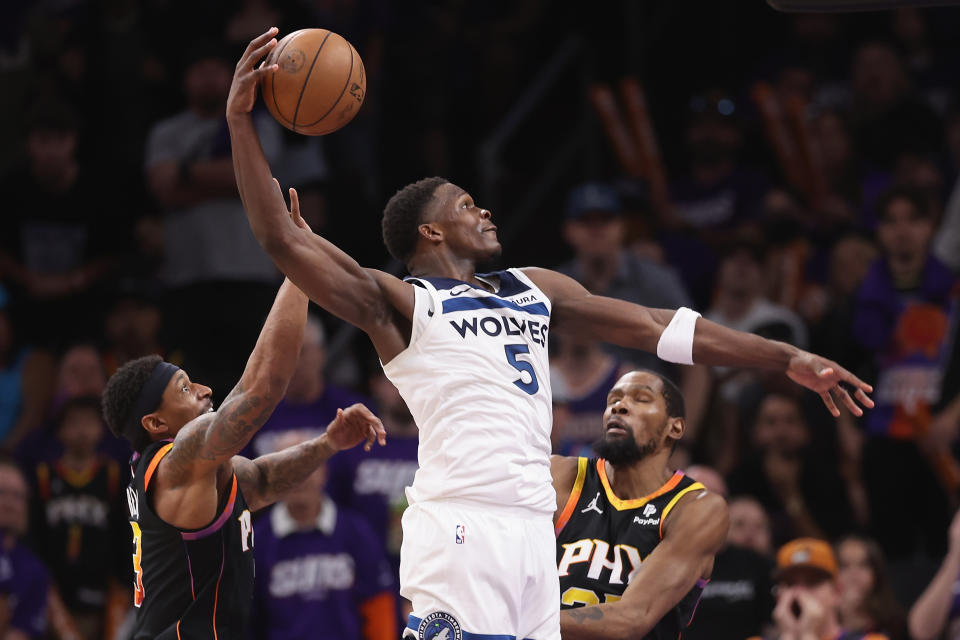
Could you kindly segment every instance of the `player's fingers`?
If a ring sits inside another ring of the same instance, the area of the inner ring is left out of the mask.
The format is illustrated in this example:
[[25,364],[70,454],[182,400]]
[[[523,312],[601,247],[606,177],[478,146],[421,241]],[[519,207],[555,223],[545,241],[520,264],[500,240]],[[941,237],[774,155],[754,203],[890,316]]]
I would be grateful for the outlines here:
[[251,75],[255,81],[259,82],[262,77],[269,75],[277,71],[279,67],[277,64],[273,64],[269,65],[264,65],[257,69],[252,71]]
[[263,59],[277,44],[277,39],[271,39],[263,45],[259,47],[251,53],[249,60],[251,61],[251,66],[255,65],[257,61]]
[[386,434],[385,429],[382,423],[379,418],[374,417],[372,423],[372,424],[377,442],[383,447],[386,443]]
[[294,217],[294,219],[298,224],[302,221],[302,217],[300,211],[299,199],[297,191],[292,186],[289,190],[290,204],[290,210]]
[[825,391],[819,394],[827,408],[834,417],[839,417],[840,413],[832,397],[829,392]]
[[864,406],[868,408],[873,408],[875,405],[874,401],[867,395],[863,389],[857,389],[854,394],[856,400],[860,402]]
[[833,367],[825,367],[819,371],[817,375],[821,378],[827,378],[833,375],[834,371]]
[[270,27],[269,29],[259,36],[250,41],[241,58],[240,63],[241,64],[249,62],[252,58],[252,53],[261,47],[278,33],[278,29],[275,27]]
[[368,430],[366,440],[364,447],[364,451],[370,451],[373,445],[377,439],[377,434],[376,429],[373,424],[368,424]]
[[839,396],[841,401],[854,415],[859,417],[863,415],[863,411],[856,403],[846,390],[839,386],[835,388],[835,393]]
[[873,387],[845,369],[842,377],[845,382],[853,387],[866,393],[869,393],[873,391]]

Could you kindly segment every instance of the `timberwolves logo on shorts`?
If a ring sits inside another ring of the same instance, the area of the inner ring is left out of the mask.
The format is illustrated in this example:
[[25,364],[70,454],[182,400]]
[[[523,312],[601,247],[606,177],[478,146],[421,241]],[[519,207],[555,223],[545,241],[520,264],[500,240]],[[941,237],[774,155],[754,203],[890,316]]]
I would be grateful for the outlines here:
[[462,634],[459,622],[451,615],[445,612],[435,612],[423,618],[418,628],[417,640],[462,640]]

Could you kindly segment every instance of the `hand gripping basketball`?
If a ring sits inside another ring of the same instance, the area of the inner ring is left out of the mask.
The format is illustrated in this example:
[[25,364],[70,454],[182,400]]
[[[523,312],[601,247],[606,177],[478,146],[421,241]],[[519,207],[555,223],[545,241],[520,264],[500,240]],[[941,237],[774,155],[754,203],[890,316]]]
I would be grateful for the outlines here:
[[246,114],[252,110],[256,97],[256,89],[261,77],[273,72],[279,67],[275,64],[256,66],[257,62],[273,50],[278,43],[274,37],[278,32],[277,27],[272,27],[250,42],[236,66],[235,72],[228,96],[226,110],[227,116]]

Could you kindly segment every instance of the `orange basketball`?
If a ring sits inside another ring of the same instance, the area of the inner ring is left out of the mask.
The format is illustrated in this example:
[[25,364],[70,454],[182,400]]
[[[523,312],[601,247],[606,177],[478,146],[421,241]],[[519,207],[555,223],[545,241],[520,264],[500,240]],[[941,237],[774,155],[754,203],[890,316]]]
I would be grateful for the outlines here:
[[302,29],[289,34],[279,41],[265,61],[266,65],[277,64],[279,69],[262,77],[260,85],[262,97],[269,111],[282,125],[295,132],[310,135],[324,135],[340,129],[356,115],[364,100],[366,85],[364,66],[359,55],[350,43],[338,34],[325,29]]

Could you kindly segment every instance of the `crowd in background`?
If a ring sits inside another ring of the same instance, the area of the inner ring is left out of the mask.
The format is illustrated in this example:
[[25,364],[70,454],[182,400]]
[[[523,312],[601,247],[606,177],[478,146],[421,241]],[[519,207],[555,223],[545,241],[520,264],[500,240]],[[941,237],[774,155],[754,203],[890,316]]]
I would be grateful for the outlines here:
[[[587,85],[631,74],[643,80],[662,157],[661,173],[630,170],[602,116],[590,117],[591,159],[572,168],[505,249],[502,267],[538,263],[575,277],[592,292],[661,308],[693,307],[715,322],[794,344],[836,360],[873,385],[877,406],[858,419],[844,412],[838,420],[781,373],[667,365],[648,354],[585,341],[551,339],[555,454],[591,455],[608,389],[622,373],[638,367],[661,370],[682,386],[687,406],[686,433],[671,462],[729,499],[732,528],[687,638],[777,637],[803,616],[789,614],[784,594],[809,586],[822,625],[921,640],[960,635],[960,381],[957,326],[960,319],[960,155],[959,8],[852,15],[779,15],[759,2],[741,18],[714,6],[701,18],[672,15],[668,2],[635,3],[660,35],[637,46],[623,27],[628,1],[580,16],[540,0],[501,2],[346,0],[246,0],[237,3],[170,0],[13,0],[0,27],[0,476],[0,638],[122,638],[129,627],[132,567],[125,495],[129,451],[104,428],[98,401],[107,377],[129,359],[157,352],[224,397],[239,377],[279,282],[279,274],[253,238],[237,194],[223,109],[235,61],[248,40],[273,24],[283,33],[312,24],[340,32],[358,48],[369,76],[366,104],[348,128],[321,140],[284,131],[264,110],[254,115],[265,152],[281,185],[297,187],[305,221],[370,267],[388,263],[379,235],[380,208],[392,192],[422,175],[442,174],[472,191],[479,202],[474,148],[506,112],[555,45],[574,33],[586,44],[588,82],[564,93],[567,103],[587,103]],[[387,447],[340,453],[298,490],[256,518],[255,638],[395,639],[405,609],[396,587],[404,492],[417,468],[417,427],[365,341],[349,335],[337,320],[313,308],[297,372],[283,402],[244,453],[254,457],[322,431],[340,407],[363,401],[381,417],[389,433]],[[550,136],[525,146],[492,217],[509,223],[511,205],[550,153]],[[798,553],[810,558],[811,575],[784,572]]]

